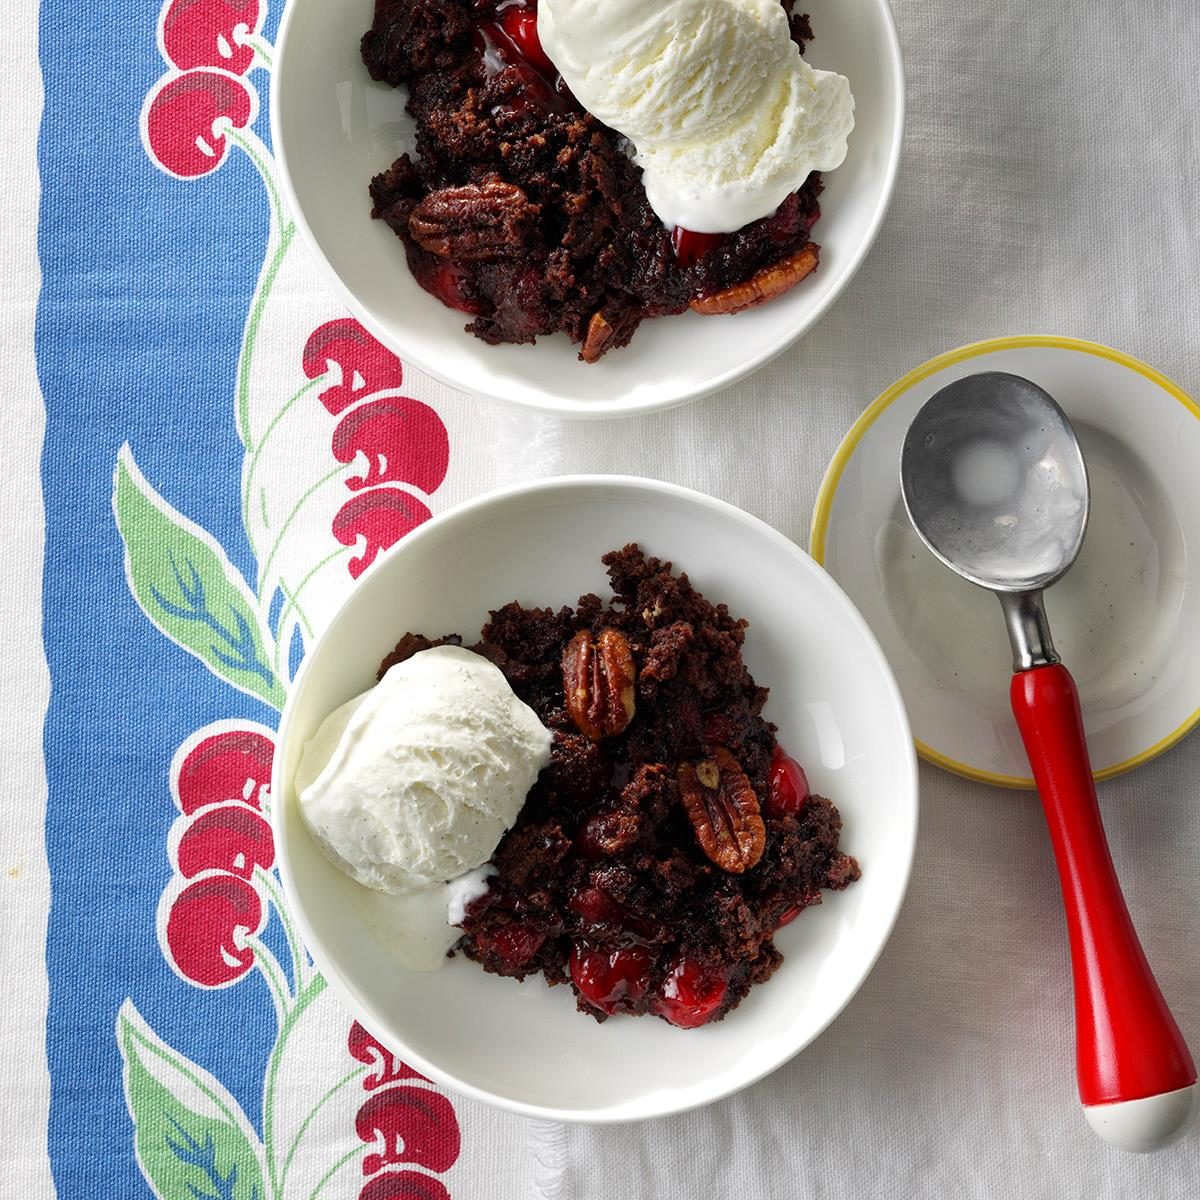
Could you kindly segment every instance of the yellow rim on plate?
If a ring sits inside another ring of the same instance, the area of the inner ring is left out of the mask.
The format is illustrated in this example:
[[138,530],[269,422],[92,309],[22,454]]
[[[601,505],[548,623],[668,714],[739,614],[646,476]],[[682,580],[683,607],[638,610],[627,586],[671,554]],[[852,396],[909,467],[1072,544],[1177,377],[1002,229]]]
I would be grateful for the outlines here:
[[[912,369],[879,395],[855,422],[836,451],[826,471],[817,497],[810,533],[810,555],[824,567],[825,545],[833,504],[843,472],[866,433],[891,404],[917,384],[946,368],[986,354],[1007,350],[1046,348],[1070,350],[1106,359],[1138,373],[1160,387],[1200,421],[1200,406],[1170,379],[1144,362],[1104,345],[1081,339],[1051,335],[1015,335],[979,341],[945,352]],[[1003,787],[1033,789],[1034,779],[989,772],[956,760],[915,738],[916,751],[923,759],[950,772],[972,780]],[[1166,736],[1130,758],[1094,773],[1097,781],[1113,778],[1148,762],[1176,744],[1200,722],[1200,708],[1196,709],[1183,723]]]

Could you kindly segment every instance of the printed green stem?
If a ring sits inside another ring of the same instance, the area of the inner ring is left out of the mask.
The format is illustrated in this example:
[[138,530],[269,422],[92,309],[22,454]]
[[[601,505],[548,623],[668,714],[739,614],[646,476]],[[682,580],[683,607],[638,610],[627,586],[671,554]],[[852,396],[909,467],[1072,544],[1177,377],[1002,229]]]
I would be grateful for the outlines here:
[[266,302],[295,233],[295,226],[289,223],[280,236],[276,250],[267,262],[261,275],[244,333],[241,354],[239,358],[237,390],[237,419],[239,433],[247,450],[252,449],[249,413],[249,381],[252,358]]
[[253,949],[255,964],[262,974],[272,994],[277,1010],[277,1019],[282,1020],[290,1005],[291,993],[287,986],[285,974],[281,965],[266,945],[257,936],[251,935],[246,938],[247,945]]
[[267,894],[279,918],[290,950],[292,966],[293,988],[296,994],[300,993],[306,983],[305,974],[305,953],[287,910],[284,898],[277,885],[274,874],[259,867],[255,867],[255,878]]
[[361,1146],[349,1151],[334,1163],[309,1194],[308,1200],[316,1200],[327,1184],[342,1168],[356,1157],[365,1153],[367,1146]]
[[[243,520],[252,551],[257,555],[257,551],[251,531],[251,523],[249,518],[253,481],[264,450],[273,433],[290,410],[323,382],[323,377],[307,382],[292,395],[277,412],[252,450],[247,452],[245,460],[242,500]],[[260,601],[264,598],[260,594]]]
[[311,639],[314,633],[311,623],[303,609],[296,602],[296,596],[281,579],[280,587],[286,601],[296,610],[299,623],[303,628],[305,634]]
[[244,331],[238,368],[237,389],[237,423],[239,435],[248,453],[253,447],[249,413],[249,379],[254,350],[266,303],[295,233],[295,225],[287,219],[274,177],[272,160],[261,140],[250,131],[228,128],[224,135],[245,153],[260,175],[268,196],[271,215],[271,230],[267,245],[275,244],[274,252],[268,255],[260,274]]
[[256,65],[260,65],[269,71],[273,69],[273,56],[274,46],[259,34],[247,33],[238,38],[241,44],[254,50],[257,61]]
[[239,129],[231,125],[221,130],[226,138],[245,153],[258,173],[267,193],[272,219],[272,231],[282,236],[290,223],[287,219],[281,196],[275,179],[273,158],[260,138],[251,129]]
[[264,1079],[263,1120],[263,1139],[272,1194],[278,1198],[281,1194],[277,1171],[277,1166],[274,1142],[274,1094],[278,1074],[287,1042],[298,1020],[309,1005],[319,996],[326,986],[324,978],[319,974],[314,976],[299,994],[293,1006],[285,1012],[275,1043],[270,1054]]
[[283,639],[281,635],[286,626],[286,622],[293,609],[297,611],[302,622],[311,630],[309,623],[298,603],[300,596],[312,579],[331,561],[350,552],[350,547],[340,547],[313,566],[290,595],[284,588],[287,601],[281,610],[275,633],[275,646],[273,658],[273,668],[279,678],[282,668],[280,657]]
[[361,1079],[368,1069],[365,1065],[350,1071],[324,1093],[307,1115],[294,1136],[282,1165],[279,1176],[279,1187],[281,1192],[284,1190],[288,1173],[301,1142],[309,1126],[316,1117],[321,1108],[344,1087]]
[[260,569],[259,584],[260,592],[269,586],[270,570],[290,526],[313,495],[328,483],[337,477],[346,469],[340,463],[336,468],[329,472],[313,484],[299,497],[281,526],[267,556]]

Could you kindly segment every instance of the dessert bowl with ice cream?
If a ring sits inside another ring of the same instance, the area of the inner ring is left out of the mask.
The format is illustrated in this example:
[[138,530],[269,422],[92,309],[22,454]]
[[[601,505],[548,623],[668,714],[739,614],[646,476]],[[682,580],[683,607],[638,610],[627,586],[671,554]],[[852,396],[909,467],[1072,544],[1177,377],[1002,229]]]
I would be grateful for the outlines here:
[[565,332],[588,364],[627,344],[643,319],[692,311],[709,316],[733,314],[769,301],[798,285],[819,265],[820,251],[812,230],[820,215],[821,173],[841,166],[854,123],[854,101],[847,77],[810,66],[801,53],[813,37],[808,15],[793,13],[792,0],[503,0],[467,6],[458,0],[379,0],[361,51],[373,79],[406,88],[418,132],[417,155],[404,154],[371,181],[372,213],[402,238],[414,278],[443,304],[472,316],[466,329],[487,343],[531,343],[544,334]]
[[317,966],[358,1019],[415,1068],[466,1093],[529,1114],[584,1120],[626,1120],[676,1111],[722,1096],[772,1070],[826,1027],[867,974],[891,928],[907,881],[915,833],[916,780],[911,743],[895,686],[868,630],[830,580],[792,544],[746,514],[692,492],[634,478],[583,477],[544,481],[485,497],[432,519],[377,562],[307,656],[284,711],[273,783],[275,840],[289,904]]
[[[622,0],[591,6],[572,0],[377,0],[322,12],[312,0],[296,0],[286,14],[271,113],[285,189],[300,227],[374,332],[417,365],[465,390],[578,416],[661,408],[724,386],[777,353],[814,322],[845,286],[872,242],[891,195],[902,125],[902,83],[895,35],[885,0],[791,4],[789,0]],[[350,44],[344,27],[362,11],[361,44]]]
[[494,974],[520,979],[541,973],[549,984],[569,984],[579,1011],[601,1022],[615,1015],[653,1015],[686,1030],[722,1020],[783,963],[773,937],[824,897],[859,880],[860,865],[838,846],[842,820],[834,803],[811,792],[804,770],[783,748],[762,712],[769,693],[747,672],[742,657],[745,622],[700,594],[685,575],[631,544],[603,556],[614,598],[585,594],[574,608],[548,609],[512,603],[491,612],[477,644],[465,650],[457,633],[436,640],[408,630],[380,666],[379,683],[329,714],[305,747],[296,779],[299,809],[313,839],[337,868],[365,887],[397,896],[395,947],[417,969],[441,967],[438,951],[453,946]]

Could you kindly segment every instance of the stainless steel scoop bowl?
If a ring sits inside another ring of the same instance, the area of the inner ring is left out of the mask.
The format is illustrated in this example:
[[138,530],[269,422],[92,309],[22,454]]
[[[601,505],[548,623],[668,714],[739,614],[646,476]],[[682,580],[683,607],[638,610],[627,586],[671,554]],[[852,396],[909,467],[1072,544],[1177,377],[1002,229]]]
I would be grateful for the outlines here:
[[1021,377],[994,372],[966,376],[938,392],[921,410],[905,437],[901,461],[902,495],[911,521],[928,548],[957,574],[998,594],[1008,623],[1016,671],[1058,661],[1042,605],[1041,592],[1067,572],[1082,546],[1089,515],[1089,488],[1085,463],[1076,437],[1063,410],[1041,387]]
[[918,413],[904,441],[901,459],[901,491],[912,524],[929,549],[956,574],[997,594],[1006,617],[1014,661],[1010,698],[1043,804],[1059,874],[1071,946],[1075,1001],[1077,1080],[1086,1116],[1098,1133],[1112,1144],[1131,1150],[1154,1150],[1182,1136],[1195,1113],[1196,1071],[1186,1045],[1154,979],[1125,905],[1101,823],[1076,687],[1053,647],[1041,593],[1067,571],[1080,551],[1089,518],[1088,476],[1076,435],[1060,406],[1036,383],[1005,373],[982,373],[957,380],[936,393]]

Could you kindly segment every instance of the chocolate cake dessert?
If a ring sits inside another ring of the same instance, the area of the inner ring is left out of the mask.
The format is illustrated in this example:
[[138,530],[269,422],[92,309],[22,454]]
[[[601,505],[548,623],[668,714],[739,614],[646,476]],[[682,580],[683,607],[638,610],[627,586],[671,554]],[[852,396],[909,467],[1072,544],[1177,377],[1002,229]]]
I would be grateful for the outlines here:
[[[374,216],[385,221],[404,243],[409,267],[420,285],[447,305],[471,315],[467,330],[489,343],[532,343],[540,335],[564,331],[588,363],[629,342],[642,319],[693,310],[709,315],[735,312],[778,296],[816,269],[820,252],[809,233],[819,215],[820,175],[815,171],[774,212],[730,234],[706,234],[665,227],[651,207],[625,139],[582,109],[538,42],[536,7],[521,0],[377,0],[373,24],[362,39],[362,57],[372,78],[407,90],[406,108],[417,124],[415,155],[404,154],[369,184]],[[802,48],[813,35],[806,15],[790,15],[791,0],[784,0],[793,41]]]
[[[654,1014],[687,1029],[721,1018],[783,961],[772,936],[830,889],[842,889],[859,877],[858,864],[838,848],[841,820],[832,802],[810,793],[803,771],[776,743],[775,727],[761,715],[768,693],[749,674],[741,656],[746,624],[700,594],[681,573],[631,544],[604,557],[614,595],[607,603],[591,593],[557,611],[511,603],[493,613],[473,650],[500,667],[513,690],[554,734],[550,760],[495,854],[488,890],[467,908],[458,949],[489,972],[519,978],[540,972],[550,984],[570,983],[579,1009],[601,1021],[615,1014]],[[410,632],[384,661],[379,673],[433,645],[462,642],[456,635],[435,641]]]

